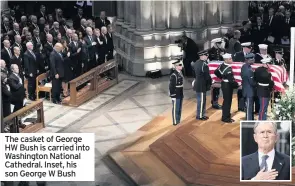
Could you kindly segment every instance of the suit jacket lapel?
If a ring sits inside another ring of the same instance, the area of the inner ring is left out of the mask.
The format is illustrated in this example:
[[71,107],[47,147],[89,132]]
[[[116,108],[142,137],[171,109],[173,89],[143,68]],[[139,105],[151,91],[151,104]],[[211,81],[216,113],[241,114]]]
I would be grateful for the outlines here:
[[255,173],[254,177],[260,170],[258,156],[258,152],[256,152],[251,158],[252,161],[249,162],[252,162],[248,167],[249,170],[250,168],[249,172],[251,172]]
[[277,169],[275,170],[279,172],[277,173],[280,173],[280,171],[282,168],[284,164],[284,161],[282,161],[282,157],[280,155],[277,151],[275,151],[275,155],[273,164],[272,169]]

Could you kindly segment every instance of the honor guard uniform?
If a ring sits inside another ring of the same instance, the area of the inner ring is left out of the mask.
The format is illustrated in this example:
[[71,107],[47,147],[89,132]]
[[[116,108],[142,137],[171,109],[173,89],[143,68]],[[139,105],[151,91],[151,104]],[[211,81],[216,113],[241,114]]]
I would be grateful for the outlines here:
[[206,92],[211,89],[210,88],[212,83],[212,81],[211,77],[209,73],[209,68],[207,62],[208,54],[207,50],[205,50],[198,53],[200,57],[200,59],[195,62],[192,67],[193,67],[195,74],[195,79],[193,82],[193,90],[196,91],[197,106],[196,119],[201,120],[207,120],[208,118],[209,117],[205,116],[206,108]]
[[250,53],[245,56],[246,60],[244,65],[243,65],[241,70],[242,86],[242,92],[243,96],[246,100],[246,120],[254,120],[254,113],[253,109],[254,105],[254,101],[253,99],[255,91],[256,84],[254,80],[254,74],[253,70],[251,66],[254,62],[255,55],[252,53]]
[[[245,56],[250,53],[252,49],[251,42],[245,42],[247,43],[242,43],[241,46],[243,47],[243,51],[235,53],[233,57],[233,60],[236,62],[245,62]],[[241,111],[245,111],[245,100],[243,96],[242,90],[240,89],[239,88],[237,92],[238,102],[238,110]]]
[[[208,57],[210,61],[223,61],[223,59],[222,55],[226,54],[225,53],[225,49],[221,47],[223,40],[222,38],[216,38],[211,41],[212,44],[213,42],[213,47],[208,50],[209,57]],[[211,98],[212,109],[213,108],[217,109],[221,109],[221,107],[218,103],[219,96],[220,92],[220,88],[218,88],[214,87],[212,91]]]
[[222,121],[227,123],[231,123],[235,121],[232,119],[231,118],[231,113],[230,113],[232,101],[233,94],[233,90],[239,87],[238,83],[235,81],[234,76],[232,69],[230,65],[232,62],[232,55],[227,53],[223,55],[223,58],[225,62],[220,65],[215,71],[214,73],[218,78],[222,79],[221,86],[223,94],[223,98],[222,111]]
[[276,65],[283,67],[286,69],[287,69],[287,67],[284,59],[283,58],[284,52],[283,54],[283,50],[282,48],[278,48],[274,50],[275,54],[275,59],[273,60],[273,64]]
[[176,62],[172,64],[175,66],[175,70],[173,72],[170,76],[170,81],[169,86],[170,96],[172,99],[172,115],[173,125],[176,125],[180,123],[181,117],[182,108],[183,96],[183,75],[181,71],[182,71],[182,63],[179,61]]
[[260,44],[258,45],[260,53],[256,53],[255,58],[255,63],[261,63],[261,60],[267,58],[271,58],[271,57],[268,53],[267,55],[267,51],[268,45],[264,44]]
[[266,58],[261,60],[262,64],[263,62],[263,66],[257,68],[254,73],[254,79],[257,83],[257,95],[259,99],[260,106],[259,113],[259,120],[266,120],[267,118],[267,110],[269,103],[271,95],[272,89],[273,91],[274,83],[272,79],[272,76],[268,69],[267,63],[269,63],[271,62],[271,58]]

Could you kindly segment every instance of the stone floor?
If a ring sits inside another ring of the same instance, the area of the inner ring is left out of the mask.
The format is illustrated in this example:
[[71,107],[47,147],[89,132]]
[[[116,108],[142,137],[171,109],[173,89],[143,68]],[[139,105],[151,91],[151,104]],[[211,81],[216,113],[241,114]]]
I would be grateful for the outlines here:
[[[142,78],[134,77],[124,74],[119,74],[119,83],[79,107],[71,107],[59,105],[55,105],[47,101],[44,102],[45,118],[46,127],[40,131],[45,133],[50,132],[60,132],[65,133],[86,132],[95,133],[96,137],[95,145],[96,149],[96,163],[95,167],[96,182],[49,182],[49,186],[93,186],[97,185],[102,186],[121,186],[126,185],[123,181],[118,179],[106,166],[101,159],[110,149],[120,144],[120,141],[130,134],[134,132],[158,115],[171,107],[171,100],[168,95],[168,91],[169,77],[167,76],[158,79]],[[193,98],[195,94],[191,87],[191,80],[185,80],[184,89],[185,99]],[[29,185],[36,186],[33,182]]]

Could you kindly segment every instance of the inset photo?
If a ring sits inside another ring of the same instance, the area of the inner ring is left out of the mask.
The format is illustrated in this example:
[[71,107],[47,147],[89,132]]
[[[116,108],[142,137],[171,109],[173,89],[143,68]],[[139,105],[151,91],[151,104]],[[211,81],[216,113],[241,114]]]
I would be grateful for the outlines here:
[[292,125],[292,121],[241,121],[240,124],[241,124],[240,131],[241,132],[240,139],[240,149],[241,153],[240,162],[240,182],[263,182],[267,181],[276,182],[290,182],[292,179],[292,175],[291,168],[292,170],[291,153]]

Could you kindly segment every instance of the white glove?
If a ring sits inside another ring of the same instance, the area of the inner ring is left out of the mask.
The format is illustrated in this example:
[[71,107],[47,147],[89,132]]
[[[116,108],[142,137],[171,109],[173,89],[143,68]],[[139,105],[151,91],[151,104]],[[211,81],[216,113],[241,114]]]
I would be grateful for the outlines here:
[[172,101],[176,101],[176,98],[172,98],[171,97]]
[[195,79],[194,79],[192,83],[192,87],[194,87]]

